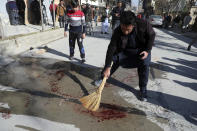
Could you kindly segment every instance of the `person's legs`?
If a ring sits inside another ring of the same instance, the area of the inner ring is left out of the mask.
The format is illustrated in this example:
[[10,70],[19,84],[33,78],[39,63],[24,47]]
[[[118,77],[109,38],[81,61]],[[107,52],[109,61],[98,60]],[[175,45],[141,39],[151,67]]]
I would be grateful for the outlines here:
[[94,20],[97,27],[97,16],[96,17],[95,15]]
[[77,38],[75,33],[69,32],[69,41],[70,55],[70,59],[72,59],[74,55],[75,44],[76,38]]
[[144,101],[147,96],[147,86],[149,75],[149,68],[151,59],[151,55],[150,52],[147,58],[143,60],[139,60],[138,71],[139,80],[139,84],[141,99],[142,100]]
[[190,51],[191,50],[191,46],[195,44],[197,41],[197,35],[191,42],[188,47],[187,50]]
[[107,35],[108,34],[108,30],[109,24],[110,23],[106,22],[104,24],[104,31]]
[[102,22],[101,33],[103,34],[105,29],[104,28],[104,22]]
[[80,52],[80,57],[82,58],[82,62],[85,62],[85,51],[83,46],[83,42],[82,35],[83,34],[79,33],[77,35],[77,41]]
[[62,18],[62,27],[63,29],[65,25],[64,24],[65,21],[63,20],[65,19],[63,15]]
[[50,12],[51,14],[53,25],[54,27],[54,20],[53,11]]
[[10,24],[12,25],[16,25],[15,17],[14,12],[12,9],[10,12],[10,16],[9,14],[10,18]]

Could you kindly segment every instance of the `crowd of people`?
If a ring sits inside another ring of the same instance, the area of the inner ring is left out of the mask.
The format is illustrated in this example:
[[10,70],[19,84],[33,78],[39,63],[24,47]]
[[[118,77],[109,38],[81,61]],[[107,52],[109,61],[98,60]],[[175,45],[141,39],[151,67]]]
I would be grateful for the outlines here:
[[[181,28],[182,32],[184,32],[189,29],[191,28],[190,21],[191,23],[192,18],[190,14],[190,12],[189,12],[184,15],[176,14],[174,17],[170,14],[164,14],[163,23],[163,27],[166,29],[170,28],[168,27],[175,28]],[[196,19],[195,21],[197,21]]]

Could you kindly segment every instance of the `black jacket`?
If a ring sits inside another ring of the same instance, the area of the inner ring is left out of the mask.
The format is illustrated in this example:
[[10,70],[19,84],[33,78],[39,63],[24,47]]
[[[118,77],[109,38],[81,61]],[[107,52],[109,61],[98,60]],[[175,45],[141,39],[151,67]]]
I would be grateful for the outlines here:
[[[136,25],[135,29],[136,33],[136,36],[135,40],[137,48],[141,51],[145,51],[150,52],[154,43],[155,35],[155,33],[152,27],[149,22],[146,21],[141,19],[137,19],[136,21]],[[105,63],[105,67],[110,67],[112,60],[113,56],[123,51],[122,46],[122,44],[123,42],[121,38],[126,36],[122,33],[120,26],[117,28],[116,28],[112,36],[110,43],[108,47]],[[128,36],[129,38],[129,35]],[[125,41],[124,42],[125,44]]]
[[[113,8],[113,9],[111,13],[112,17],[112,21],[120,20],[120,16],[124,10],[124,8],[123,7],[119,8],[120,7],[117,7]],[[120,15],[118,16],[114,15],[117,14],[116,13]]]

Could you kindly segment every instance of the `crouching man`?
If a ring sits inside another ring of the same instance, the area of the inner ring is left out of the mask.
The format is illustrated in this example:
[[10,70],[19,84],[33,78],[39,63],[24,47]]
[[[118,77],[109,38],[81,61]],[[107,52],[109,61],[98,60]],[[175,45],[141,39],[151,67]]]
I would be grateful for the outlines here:
[[[149,75],[149,67],[151,59],[151,51],[154,41],[155,37],[155,33],[151,25],[147,21],[140,19],[136,18],[135,14],[133,12],[129,11],[123,11],[123,12],[120,17],[120,26],[115,29],[113,34],[107,51],[104,69],[103,70],[101,74],[101,79],[96,81],[95,82],[95,86],[99,86],[104,76],[107,77],[111,76],[117,69],[120,65],[124,68],[135,68],[137,67],[139,79],[139,83],[140,91],[139,96],[141,101],[146,101],[147,99],[147,86]],[[111,68],[111,65],[111,64],[113,60],[113,64]]]

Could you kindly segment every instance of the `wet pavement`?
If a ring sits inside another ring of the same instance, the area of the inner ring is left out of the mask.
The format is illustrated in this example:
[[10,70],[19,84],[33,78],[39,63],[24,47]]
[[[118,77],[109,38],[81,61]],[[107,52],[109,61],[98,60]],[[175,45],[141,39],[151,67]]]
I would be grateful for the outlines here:
[[[19,119],[22,121],[26,121],[31,117],[37,123],[33,125],[24,124],[13,124],[12,129],[35,131],[40,130],[55,131],[54,127],[47,128],[49,125],[42,123],[43,119],[61,124],[72,125],[72,129],[66,126],[62,127],[57,124],[53,126],[59,127],[58,131],[76,130],[87,131],[111,131],[109,130],[118,131],[158,131],[162,130],[158,125],[147,119],[145,112],[124,100],[121,96],[116,94],[121,90],[125,90],[133,93],[137,98],[138,90],[138,78],[136,69],[125,69],[119,68],[117,72],[109,79],[102,94],[102,101],[100,109],[96,112],[87,111],[82,106],[78,99],[96,90],[96,87],[91,84],[99,75],[100,68],[80,65],[72,62],[68,62],[54,59],[45,58],[17,57],[9,64],[0,66],[0,85],[2,85],[0,89],[0,103],[7,103],[9,107],[0,106],[0,117],[5,121],[12,122],[12,118],[19,120],[15,117],[23,116]],[[157,78],[162,78],[162,73],[154,64],[150,70],[150,79],[153,80]],[[157,116],[154,117],[161,123],[166,123],[167,119]]]

